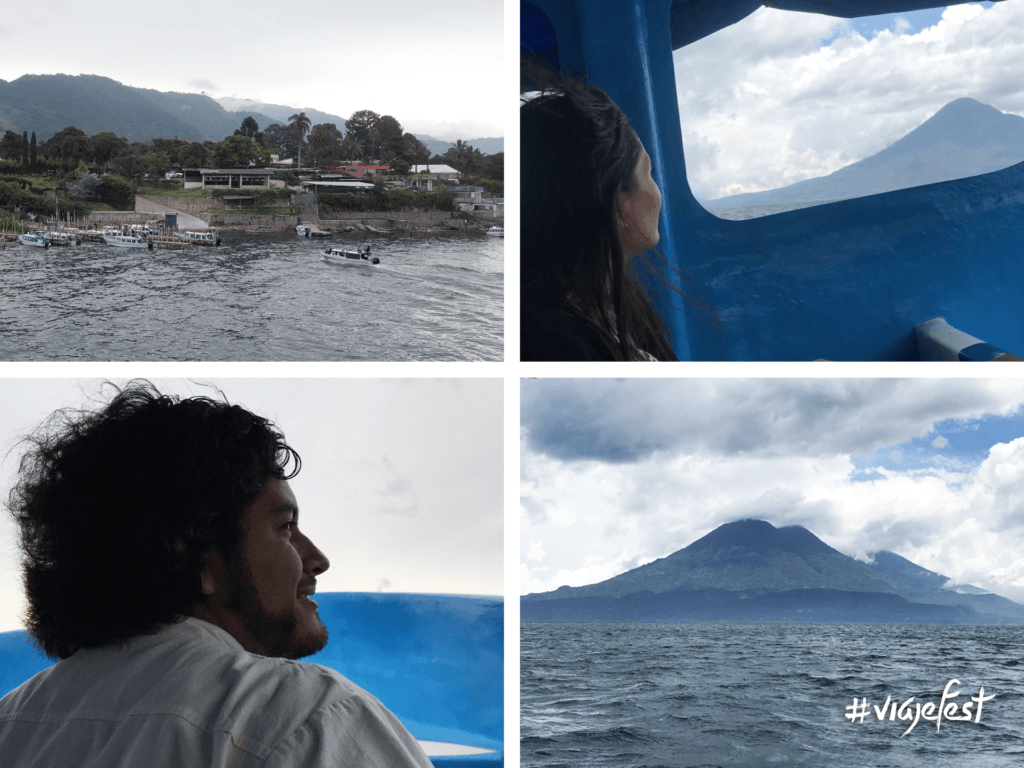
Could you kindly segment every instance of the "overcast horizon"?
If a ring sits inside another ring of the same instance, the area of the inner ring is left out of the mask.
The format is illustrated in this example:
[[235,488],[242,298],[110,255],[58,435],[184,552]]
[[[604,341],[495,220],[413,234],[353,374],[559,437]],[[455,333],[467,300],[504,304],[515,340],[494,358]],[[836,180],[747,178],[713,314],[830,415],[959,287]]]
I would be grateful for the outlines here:
[[[26,74],[89,74],[107,77],[129,86],[167,92],[204,93],[214,99],[230,97],[331,113],[346,119],[361,109],[395,117],[406,131],[448,141],[504,136],[504,107],[501,95],[504,67],[503,2],[490,0],[461,5],[455,14],[443,0],[380,0],[374,3],[323,5],[308,13],[281,16],[278,5],[262,0],[245,5],[187,0],[172,7],[146,0],[134,3],[130,14],[111,0],[95,0],[89,4],[40,0],[9,14],[0,30],[0,79],[10,82]],[[62,40],[60,45],[39,45],[38,30],[45,30],[47,40]]]
[[866,562],[871,551],[890,550],[959,584],[971,584],[1024,604],[1024,556],[1017,554],[1024,527],[1024,396],[1016,379],[950,379],[546,379],[521,382],[520,593],[525,594],[597,583],[682,549],[723,524],[742,519],[763,519],[775,526],[802,525],[836,550]]
[[847,20],[818,14],[794,12],[763,7],[741,21],[673,53],[687,176],[695,196],[707,200],[736,194],[774,189],[829,174],[889,147],[956,98],[969,97],[1009,114],[1024,116],[1024,88],[1020,76],[1020,62],[1024,60],[1024,1],[1006,0]]
[[[329,558],[331,567],[317,579],[319,592],[398,592],[503,595],[503,382],[499,379],[246,379],[213,378],[153,380],[161,391],[190,395],[217,396],[203,381],[218,385],[230,400],[274,421],[302,458],[302,470],[290,483],[302,511],[303,530]],[[0,488],[6,503],[20,454],[17,437],[30,431],[58,407],[94,404],[98,379],[0,379]],[[5,508],[0,511],[0,632],[19,629],[22,604],[15,526]]]

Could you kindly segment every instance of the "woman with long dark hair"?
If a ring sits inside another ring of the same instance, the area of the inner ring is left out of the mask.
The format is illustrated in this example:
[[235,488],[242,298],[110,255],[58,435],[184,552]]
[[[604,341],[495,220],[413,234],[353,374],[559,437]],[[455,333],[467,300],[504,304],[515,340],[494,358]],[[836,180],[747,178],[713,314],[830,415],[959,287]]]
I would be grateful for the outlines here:
[[651,175],[651,160],[627,117],[602,90],[579,81],[545,72],[539,94],[526,97],[520,109],[521,137],[521,360],[675,360],[664,325],[633,273],[632,259],[657,245],[661,194]]

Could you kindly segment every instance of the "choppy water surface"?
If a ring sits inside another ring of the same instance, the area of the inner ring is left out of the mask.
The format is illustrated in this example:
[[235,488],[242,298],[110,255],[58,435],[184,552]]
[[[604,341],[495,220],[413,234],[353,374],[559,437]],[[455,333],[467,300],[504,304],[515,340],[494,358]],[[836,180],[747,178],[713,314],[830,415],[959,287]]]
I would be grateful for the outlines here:
[[[617,768],[668,766],[878,766],[888,768],[1024,765],[1024,627],[984,626],[749,624],[695,623],[687,624],[525,624],[521,631],[521,766],[532,767],[613,766]],[[879,721],[873,709],[891,699],[939,703],[945,684],[958,678],[961,704],[983,689],[997,698],[984,703],[979,722],[943,722],[940,729],[923,719],[902,739],[910,721]],[[862,722],[851,723],[844,718],[855,696],[873,707]]]
[[779,203],[760,205],[752,205],[707,209],[715,216],[723,219],[734,220],[743,220],[762,217],[804,208],[827,204],[835,201],[814,201],[812,202]]
[[[219,247],[134,252],[97,243],[42,249],[10,244],[0,252],[0,361],[36,360],[387,361],[503,360],[503,239],[474,235],[307,239],[289,235],[227,235]],[[350,247],[370,244],[382,263],[372,270],[323,263],[318,252],[329,245]]]

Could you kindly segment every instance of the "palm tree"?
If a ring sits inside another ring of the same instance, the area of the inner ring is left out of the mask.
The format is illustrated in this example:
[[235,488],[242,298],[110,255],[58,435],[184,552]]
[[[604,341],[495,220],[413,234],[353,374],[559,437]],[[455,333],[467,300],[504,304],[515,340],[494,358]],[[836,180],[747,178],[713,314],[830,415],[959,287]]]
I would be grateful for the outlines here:
[[344,141],[342,145],[342,152],[345,160],[357,160],[361,158],[365,150],[363,142],[353,134],[349,134]]
[[303,111],[289,118],[289,127],[296,136],[298,140],[298,170],[301,170],[301,147],[303,139],[311,124],[310,120]]

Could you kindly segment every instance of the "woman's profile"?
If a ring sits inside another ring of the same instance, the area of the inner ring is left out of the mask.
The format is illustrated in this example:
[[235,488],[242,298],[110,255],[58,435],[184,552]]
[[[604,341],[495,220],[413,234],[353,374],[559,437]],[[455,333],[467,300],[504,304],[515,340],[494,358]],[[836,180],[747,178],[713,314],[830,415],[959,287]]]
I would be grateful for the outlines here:
[[584,82],[544,72],[539,92],[525,96],[520,111],[521,137],[521,360],[675,360],[662,320],[633,273],[632,259],[658,244],[661,193],[651,174],[651,160],[625,115],[603,91]]

